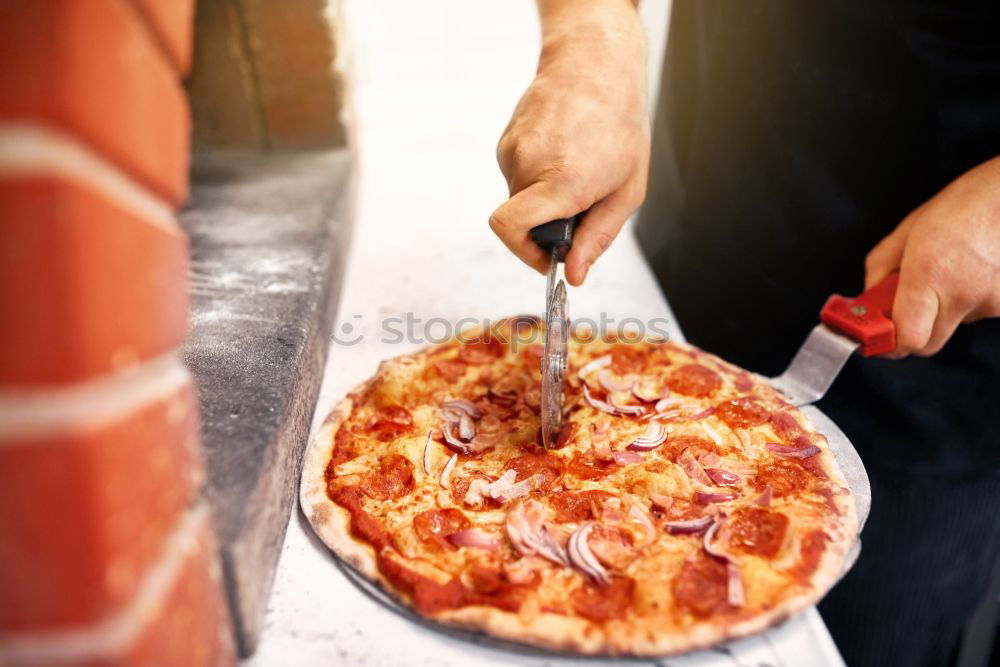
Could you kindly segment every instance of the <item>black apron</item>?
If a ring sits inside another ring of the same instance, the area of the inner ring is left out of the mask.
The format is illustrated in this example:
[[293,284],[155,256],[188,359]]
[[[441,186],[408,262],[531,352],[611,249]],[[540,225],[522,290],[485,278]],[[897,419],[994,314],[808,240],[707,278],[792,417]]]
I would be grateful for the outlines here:
[[[819,308],[830,293],[857,294],[862,288],[864,255],[908,214],[964,171],[1000,153],[1000,3],[882,2],[875,0],[675,0],[655,129],[649,196],[640,218],[637,235],[690,342],[756,372],[779,374],[817,321]],[[944,664],[953,661],[965,622],[984,593],[1000,549],[1000,319],[961,326],[942,352],[930,359],[852,359],[820,407],[839,424],[861,452],[873,484],[873,508],[858,565],[819,607],[849,665]]]

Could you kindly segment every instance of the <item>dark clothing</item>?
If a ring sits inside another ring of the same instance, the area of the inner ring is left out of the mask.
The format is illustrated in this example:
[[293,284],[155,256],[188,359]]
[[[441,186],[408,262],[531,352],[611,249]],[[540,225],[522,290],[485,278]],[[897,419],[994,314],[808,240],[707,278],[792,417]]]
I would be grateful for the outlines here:
[[[829,293],[856,294],[862,289],[864,255],[910,212],[960,174],[1000,153],[1000,3],[756,0],[675,0],[656,127],[650,193],[639,224],[639,239],[689,340],[734,362],[767,375],[779,374],[804,339]],[[820,406],[852,439],[866,463],[873,486],[873,504],[859,563],[819,607],[849,665],[942,665],[952,661],[965,621],[982,596],[990,571],[1000,552],[1000,319],[962,326],[938,356],[897,361],[853,358]]]

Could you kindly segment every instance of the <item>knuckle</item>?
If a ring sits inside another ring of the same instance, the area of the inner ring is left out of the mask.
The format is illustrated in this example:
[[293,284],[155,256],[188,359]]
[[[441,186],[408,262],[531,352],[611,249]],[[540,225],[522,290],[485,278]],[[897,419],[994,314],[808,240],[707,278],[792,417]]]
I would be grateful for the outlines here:
[[498,209],[491,214],[488,221],[491,229],[499,236],[503,236],[507,234],[511,227],[510,221],[507,215],[502,209]]

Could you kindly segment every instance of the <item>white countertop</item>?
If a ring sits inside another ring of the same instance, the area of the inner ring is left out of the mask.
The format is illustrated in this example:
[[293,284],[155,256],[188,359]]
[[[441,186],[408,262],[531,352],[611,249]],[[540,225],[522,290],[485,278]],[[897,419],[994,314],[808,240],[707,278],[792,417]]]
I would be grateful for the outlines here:
[[[478,3],[450,0],[427,4],[393,0],[348,0],[345,5],[352,41],[357,139],[360,154],[358,214],[336,329],[342,342],[362,338],[352,345],[332,344],[314,420],[314,429],[338,399],[374,372],[380,360],[422,347],[418,342],[393,344],[384,340],[383,319],[409,312],[423,322],[435,317],[453,323],[463,317],[490,318],[542,311],[544,278],[523,267],[493,236],[486,223],[490,211],[504,199],[505,188],[493,160],[494,144],[520,92],[532,74],[538,38],[530,0]],[[553,665],[575,661],[475,645],[417,624],[378,603],[351,583],[296,509],[291,519],[258,652],[244,667],[307,667],[339,664],[381,666]],[[591,271],[586,287],[569,290],[570,317],[665,318],[673,324],[672,315],[628,228]],[[658,661],[628,661],[644,665],[755,665],[814,666],[843,664],[817,612],[812,609],[766,634],[731,644],[726,651],[715,650]],[[437,323],[428,333],[441,336],[443,324]],[[590,660],[586,664],[603,665],[614,661]]]

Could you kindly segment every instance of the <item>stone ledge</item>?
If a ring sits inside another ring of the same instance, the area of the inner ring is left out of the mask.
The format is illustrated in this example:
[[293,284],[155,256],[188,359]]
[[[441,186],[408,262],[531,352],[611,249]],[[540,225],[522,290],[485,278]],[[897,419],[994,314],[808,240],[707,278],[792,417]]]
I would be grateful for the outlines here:
[[295,494],[297,477],[319,386],[339,292],[351,226],[352,160],[348,149],[287,153],[226,153],[196,154],[192,166],[192,194],[180,218],[191,239],[192,327],[183,355],[198,384],[202,416],[201,439],[208,472],[206,495],[213,509],[227,589],[241,652],[246,656],[255,648]]

